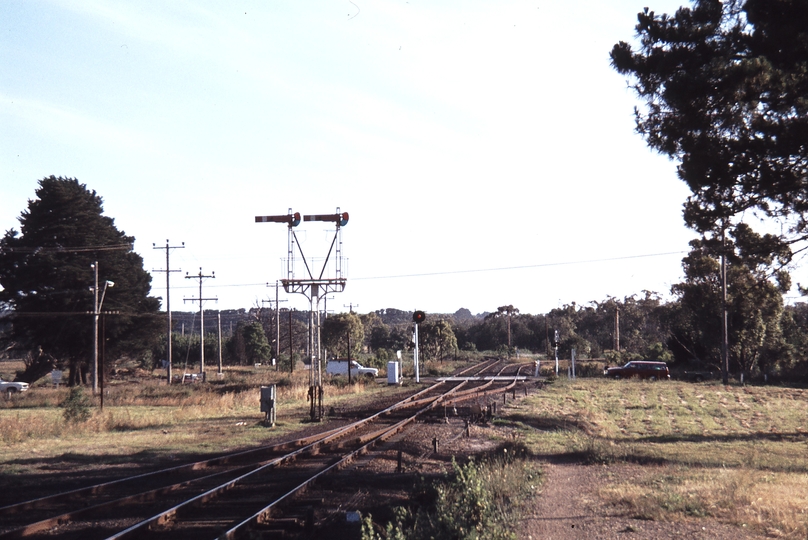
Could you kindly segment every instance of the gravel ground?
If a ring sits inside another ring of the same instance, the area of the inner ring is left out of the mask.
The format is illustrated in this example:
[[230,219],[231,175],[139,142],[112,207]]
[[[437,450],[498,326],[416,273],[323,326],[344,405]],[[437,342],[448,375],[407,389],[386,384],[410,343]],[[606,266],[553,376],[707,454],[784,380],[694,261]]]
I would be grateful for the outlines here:
[[[621,515],[598,497],[598,491],[605,483],[606,472],[602,466],[587,465],[572,463],[548,463],[543,466],[545,481],[542,492],[530,506],[523,519],[517,538],[529,540],[572,540],[579,539],[622,540],[636,539],[649,540],[679,539],[748,540],[766,538],[749,531],[708,518],[694,518],[671,522],[641,520]],[[641,466],[623,465],[628,475],[631,468]]]

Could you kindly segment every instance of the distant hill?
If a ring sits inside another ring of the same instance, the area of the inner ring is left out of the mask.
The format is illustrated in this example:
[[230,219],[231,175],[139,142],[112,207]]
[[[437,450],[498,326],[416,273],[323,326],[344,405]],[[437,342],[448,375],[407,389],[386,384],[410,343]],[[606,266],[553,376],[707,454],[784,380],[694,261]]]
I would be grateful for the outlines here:
[[473,315],[469,309],[465,308],[461,308],[451,316],[457,322],[472,322],[484,318],[484,315]]

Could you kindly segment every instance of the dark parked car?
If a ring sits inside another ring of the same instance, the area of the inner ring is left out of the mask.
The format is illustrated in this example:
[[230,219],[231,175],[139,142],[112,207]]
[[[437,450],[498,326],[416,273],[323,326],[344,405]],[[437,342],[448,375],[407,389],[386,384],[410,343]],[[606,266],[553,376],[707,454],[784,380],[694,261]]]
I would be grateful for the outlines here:
[[670,372],[665,362],[645,361],[631,361],[620,367],[607,367],[604,371],[604,375],[616,379],[637,377],[643,379],[657,380],[660,379],[670,379]]
[[684,376],[687,380],[695,382],[701,382],[707,380],[718,379],[721,375],[721,371],[718,369],[713,367],[710,367],[698,370],[684,370]]

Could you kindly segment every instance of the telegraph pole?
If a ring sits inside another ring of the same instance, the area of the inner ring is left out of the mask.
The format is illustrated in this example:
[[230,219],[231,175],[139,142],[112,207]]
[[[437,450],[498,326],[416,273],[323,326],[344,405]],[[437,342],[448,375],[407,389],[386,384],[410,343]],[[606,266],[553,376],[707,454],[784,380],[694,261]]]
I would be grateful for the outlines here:
[[92,392],[94,395],[98,393],[98,322],[99,318],[98,297],[98,262],[96,261],[91,265],[94,271],[94,284],[93,289],[94,299],[93,304],[94,322],[93,335],[94,343],[92,369]]
[[218,330],[218,369],[217,374],[220,379],[223,375],[222,366],[222,342],[221,319],[221,312],[217,310]]
[[94,341],[92,371],[92,391],[94,395],[99,393],[99,346],[98,341],[99,335],[99,317],[107,288],[115,285],[112,281],[105,280],[103,290],[99,300],[99,292],[98,288],[99,276],[99,266],[97,261],[90,265],[94,271],[94,286],[92,287],[94,295],[93,313],[94,327],[93,325]]
[[322,309],[323,316],[323,320],[324,320],[328,317],[327,302],[330,299],[334,300],[332,299],[336,298],[333,296],[329,297],[324,295],[323,300],[323,311]]
[[[275,338],[274,340],[275,358],[272,359],[275,361],[276,369],[277,371],[280,361],[280,332],[279,309],[279,302],[287,302],[287,300],[279,300],[279,283],[276,279],[275,288],[275,300],[262,300],[262,302],[267,302],[271,305],[274,301],[275,307]],[[266,286],[269,286],[268,282]]]
[[166,349],[167,361],[167,384],[172,384],[172,318],[170,306],[170,272],[180,272],[180,269],[174,270],[170,270],[169,257],[170,249],[181,249],[185,247],[183,241],[181,246],[170,246],[167,238],[165,247],[158,247],[153,242],[153,249],[165,249],[166,253],[166,266],[165,270],[151,270],[154,272],[166,272],[166,301],[167,323],[167,345]]
[[722,381],[724,385],[729,385],[729,358],[728,351],[729,347],[728,340],[728,316],[727,293],[727,266],[726,255],[727,251],[726,234],[726,223],[723,224],[722,235],[721,268],[720,267],[721,276],[722,298],[722,340],[721,345],[722,367]]
[[614,324],[614,350],[619,353],[620,350],[620,346],[619,323],[619,307],[615,307]]
[[203,302],[209,300],[219,301],[217,298],[202,298],[202,283],[204,279],[211,278],[215,278],[215,272],[211,272],[211,275],[203,275],[201,266],[198,273],[200,274],[194,276],[188,275],[185,276],[186,279],[199,279],[199,298],[183,299],[186,301],[199,301],[200,319],[200,374],[204,382],[205,379],[205,367],[204,344],[204,317]]
[[293,342],[292,327],[292,309],[289,309],[288,314],[288,322],[289,330],[288,334],[290,365],[290,374],[294,372]]

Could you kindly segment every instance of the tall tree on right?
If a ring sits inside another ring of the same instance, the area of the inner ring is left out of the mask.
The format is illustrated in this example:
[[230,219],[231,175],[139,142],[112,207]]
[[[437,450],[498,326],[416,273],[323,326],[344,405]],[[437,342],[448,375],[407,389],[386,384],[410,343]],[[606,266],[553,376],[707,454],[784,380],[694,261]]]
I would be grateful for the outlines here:
[[[610,53],[612,65],[618,72],[629,76],[645,108],[635,110],[637,130],[652,148],[679,161],[678,174],[692,191],[684,206],[684,221],[706,240],[725,239],[727,231],[754,216],[779,225],[780,234],[761,237],[766,243],[759,246],[773,256],[771,261],[781,268],[793,259],[794,254],[807,248],[808,228],[808,112],[808,4],[803,0],[693,0],[692,7],[681,7],[673,16],[657,15],[647,8],[638,15],[637,34],[640,46],[637,52],[626,42],[617,43]],[[728,383],[727,298],[726,270],[722,262],[722,332],[723,380]],[[724,261],[729,253],[725,244],[719,252]]]
[[639,50],[635,52],[627,42],[618,42],[610,53],[613,68],[632,79],[632,87],[645,106],[635,110],[637,130],[652,148],[679,161],[678,174],[693,192],[685,203],[684,216],[687,225],[704,235],[724,230],[734,217],[750,213],[782,222],[784,233],[769,238],[773,254],[808,238],[808,79],[808,3],[803,0],[694,0],[692,7],[682,7],[672,16],[655,14],[647,8],[638,15]]
[[771,272],[772,256],[761,248],[766,246],[765,238],[757,234],[745,224],[738,224],[731,232],[731,238],[726,247],[714,240],[695,240],[691,242],[691,251],[683,262],[686,281],[673,286],[672,291],[680,299],[672,314],[671,342],[677,355],[696,359],[707,364],[718,364],[720,357],[720,327],[721,285],[718,275],[717,251],[726,251],[729,260],[728,273],[728,301],[730,316],[728,323],[730,347],[728,352],[732,362],[740,372],[751,375],[779,369],[780,353],[786,345],[782,327],[783,303],[782,294],[791,287],[790,277],[786,271]]

